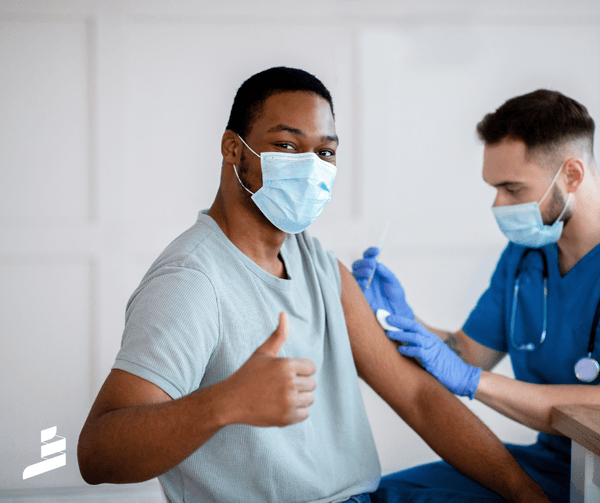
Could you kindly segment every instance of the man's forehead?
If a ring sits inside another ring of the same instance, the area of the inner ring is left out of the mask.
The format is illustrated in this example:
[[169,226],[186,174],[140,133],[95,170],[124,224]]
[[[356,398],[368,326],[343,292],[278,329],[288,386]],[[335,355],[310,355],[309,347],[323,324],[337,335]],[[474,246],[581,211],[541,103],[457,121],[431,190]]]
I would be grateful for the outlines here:
[[[279,124],[274,126],[267,130],[267,133],[275,133],[283,131],[286,131],[294,135],[306,138],[308,136],[306,131],[284,124]],[[337,134],[328,134],[320,136],[321,141],[331,141],[339,143],[339,140]]]
[[277,132],[286,131],[296,134],[313,134],[318,130],[325,135],[335,135],[335,123],[329,102],[322,97],[314,93],[303,91],[277,93],[268,97],[263,104],[262,109],[253,124],[264,132]]
[[308,102],[313,102],[325,105],[330,108],[330,104],[325,98],[318,94],[311,91],[297,90],[299,91],[278,91],[273,93],[264,100],[263,107],[264,109],[271,108],[273,112],[283,104],[299,104],[299,106],[304,106]]
[[522,140],[507,137],[496,143],[485,145],[484,150],[484,160],[496,161],[517,162],[522,163],[528,161],[529,155],[527,147]]
[[495,144],[484,146],[483,179],[491,185],[496,186],[505,185],[511,183],[520,183],[529,181],[533,177],[537,178],[546,171],[540,164],[538,156],[532,155],[523,141],[517,139],[507,138]]

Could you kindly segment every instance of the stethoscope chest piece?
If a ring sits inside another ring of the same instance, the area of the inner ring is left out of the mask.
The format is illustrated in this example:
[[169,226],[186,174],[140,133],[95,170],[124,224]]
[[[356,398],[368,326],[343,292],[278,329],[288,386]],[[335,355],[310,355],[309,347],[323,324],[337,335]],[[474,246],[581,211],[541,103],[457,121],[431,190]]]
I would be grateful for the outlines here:
[[582,358],[577,361],[574,367],[574,371],[576,376],[580,381],[588,383],[593,381],[597,378],[600,373],[600,365],[592,356],[590,352],[587,356]]

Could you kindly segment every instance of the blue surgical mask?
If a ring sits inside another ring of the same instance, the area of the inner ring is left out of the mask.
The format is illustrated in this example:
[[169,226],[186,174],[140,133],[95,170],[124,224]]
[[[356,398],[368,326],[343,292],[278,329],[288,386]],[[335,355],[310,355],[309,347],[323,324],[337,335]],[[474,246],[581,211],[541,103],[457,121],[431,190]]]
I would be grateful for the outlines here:
[[280,152],[264,152],[259,155],[240,137],[240,139],[252,153],[261,159],[262,179],[264,185],[255,193],[251,192],[241,181],[234,164],[234,170],[239,182],[252,196],[252,200],[271,223],[284,232],[294,234],[304,231],[321,213],[325,205],[331,199],[331,193],[337,169],[334,165],[321,159],[315,153],[304,153],[296,154]]
[[564,207],[555,222],[551,225],[544,225],[539,206],[550,192],[562,170],[562,165],[540,201],[514,205],[495,207],[491,207],[501,231],[512,242],[523,247],[538,248],[557,242],[561,235],[564,224],[561,219],[568,207],[571,197],[571,193],[569,193]]

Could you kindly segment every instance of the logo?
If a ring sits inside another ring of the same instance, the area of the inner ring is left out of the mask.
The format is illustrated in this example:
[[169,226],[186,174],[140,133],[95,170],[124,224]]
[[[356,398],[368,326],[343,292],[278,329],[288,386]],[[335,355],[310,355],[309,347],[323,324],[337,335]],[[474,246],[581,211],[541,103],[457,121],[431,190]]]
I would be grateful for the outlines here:
[[[41,430],[41,441],[43,445],[41,447],[41,456],[44,461],[36,463],[25,468],[23,472],[23,480],[39,475],[66,465],[66,437],[61,437],[56,435],[57,427],[55,426],[47,429]],[[57,440],[53,440],[56,436]]]

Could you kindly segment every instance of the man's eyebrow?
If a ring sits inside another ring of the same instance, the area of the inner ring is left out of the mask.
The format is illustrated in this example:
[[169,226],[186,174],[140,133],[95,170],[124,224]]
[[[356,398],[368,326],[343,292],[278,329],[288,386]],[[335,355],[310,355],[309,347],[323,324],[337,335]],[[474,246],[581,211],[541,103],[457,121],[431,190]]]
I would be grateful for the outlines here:
[[[280,124],[271,128],[267,131],[268,133],[286,131],[291,133],[302,137],[306,137],[307,135],[305,132],[297,128],[292,127],[284,124]],[[337,135],[326,135],[321,137],[321,141],[329,141],[334,142],[339,144],[339,139]]]
[[268,130],[269,133],[274,132],[287,131],[293,134],[305,137],[307,136],[306,133],[299,129],[283,124],[279,124],[279,125],[273,127]]
[[522,182],[512,181],[504,181],[494,185],[496,188],[508,186],[519,186],[524,184]]

